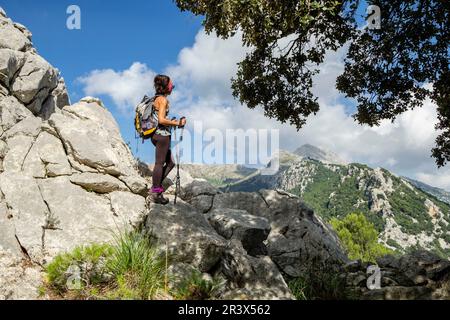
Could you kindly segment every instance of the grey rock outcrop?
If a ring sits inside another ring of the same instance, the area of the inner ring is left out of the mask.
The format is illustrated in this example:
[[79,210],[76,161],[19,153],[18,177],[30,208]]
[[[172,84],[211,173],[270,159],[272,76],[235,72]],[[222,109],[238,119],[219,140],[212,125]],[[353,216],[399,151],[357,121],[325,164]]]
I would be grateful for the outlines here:
[[5,48],[23,52],[28,50],[32,50],[31,34],[25,27],[20,24],[14,22],[6,16],[6,14],[4,10],[0,8],[0,45],[0,49]]
[[260,300],[287,299],[294,299],[281,273],[271,259],[267,256],[254,257],[247,254],[247,250],[245,250],[240,242],[236,240],[231,240],[219,267],[218,272],[224,276],[228,281],[228,288],[221,298],[224,299],[238,299],[251,300],[256,299]]
[[[300,197],[278,190],[262,190],[258,193],[237,192],[216,194],[213,199],[212,212],[226,208],[245,211],[251,216],[267,219],[270,224],[271,230],[267,239],[268,254],[284,274],[290,277],[297,277],[314,264],[340,265],[347,262],[347,258],[335,233],[301,201]],[[188,200],[195,203],[196,196]]]
[[[87,98],[72,106],[66,106],[57,113],[53,113],[48,121],[29,113],[2,135],[3,147],[3,171],[0,175],[0,189],[8,209],[8,215],[13,223],[18,240],[31,259],[37,262],[62,250],[67,250],[76,245],[105,240],[109,237],[104,229],[115,229],[124,219],[127,223],[137,219],[128,215],[144,216],[145,212],[145,199],[139,195],[146,192],[146,181],[135,171],[135,161],[130,151],[121,138],[117,124],[110,114],[99,101]],[[136,196],[134,201],[127,201],[140,205],[132,214],[114,208],[113,199],[117,202],[116,192],[130,193],[128,198]]]
[[[218,234],[228,241],[228,245],[218,266],[217,272],[225,276],[230,284],[229,289],[224,297],[229,299],[238,298],[259,299],[279,297],[288,299],[291,295],[286,293],[286,283],[278,281],[284,276],[290,279],[300,276],[304,271],[313,267],[318,263],[325,265],[335,265],[337,269],[348,261],[346,256],[334,232],[308,209],[299,198],[291,194],[280,191],[263,190],[258,193],[248,193],[244,192],[224,193],[209,190],[206,185],[200,186],[203,182],[186,184],[181,196],[197,210],[200,216],[202,212]],[[206,195],[211,203],[209,210],[204,210],[207,206],[200,205]],[[260,276],[266,274],[265,278]]]
[[224,238],[220,237],[210,225],[205,217],[190,205],[179,200],[176,205],[170,204],[166,206],[155,204],[150,205],[145,227],[163,246],[163,250],[167,249],[175,262],[189,264],[203,272],[208,272],[218,263],[226,247],[226,242]]
[[[171,258],[172,267],[171,272],[176,279],[188,276],[189,270],[193,267],[203,273],[211,276],[220,277],[226,280],[226,286],[220,298],[229,299],[293,299],[287,285],[278,269],[268,256],[250,256],[244,247],[241,239],[232,237],[228,239],[215,230],[208,221],[207,216],[191,205],[180,199],[176,206],[172,204],[163,206],[151,203],[145,225],[146,230],[159,242],[162,254],[168,253]],[[173,196],[169,196],[172,201]],[[245,297],[241,296],[245,293]]]
[[242,246],[246,250],[248,254],[254,256],[267,254],[267,249],[263,242],[267,239],[270,231],[270,225],[267,219],[260,217],[249,215],[245,210],[225,209],[216,209],[208,213],[207,217],[209,222],[220,235],[227,239],[235,239],[241,242]]
[[118,228],[127,228],[141,224],[147,212],[144,195],[147,187],[146,182],[136,171],[136,161],[121,136],[117,123],[109,112],[98,99],[88,97],[71,106],[63,79],[59,77],[59,71],[38,55],[31,42],[31,33],[22,25],[12,22],[2,10],[0,14],[0,250],[0,298],[37,298],[37,287],[41,284],[40,272],[35,272],[55,255],[79,245],[110,241]]
[[401,256],[393,256],[389,255],[378,259],[377,264],[381,271],[381,289],[369,290],[367,287],[368,276],[367,271],[368,264],[357,261],[351,263],[344,267],[343,272],[345,276],[347,287],[354,299],[375,300],[432,300],[430,299],[450,300],[450,261],[444,260],[429,252],[421,250]]

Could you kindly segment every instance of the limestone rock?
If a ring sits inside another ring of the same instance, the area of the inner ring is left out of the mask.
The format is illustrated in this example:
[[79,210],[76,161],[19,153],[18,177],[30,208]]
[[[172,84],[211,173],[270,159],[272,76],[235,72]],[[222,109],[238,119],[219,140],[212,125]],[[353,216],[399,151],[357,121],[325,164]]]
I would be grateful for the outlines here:
[[43,120],[48,120],[53,113],[59,113],[61,109],[71,104],[68,96],[64,80],[63,78],[60,78],[57,87],[52,91],[50,96],[45,100],[41,110],[40,111],[39,115]]
[[18,51],[25,51],[31,49],[32,45],[30,39],[28,38],[29,34],[25,33],[19,25],[15,25],[3,12],[0,16],[0,48],[7,48],[12,49]]
[[32,33],[23,25],[19,23],[15,22],[14,21],[14,26],[20,31],[31,41],[32,35]]
[[6,88],[0,83],[0,98],[3,97],[7,96],[8,94],[8,89]]
[[[240,243],[236,240],[232,240],[226,250],[220,266],[220,271],[230,283],[229,292],[222,297],[224,299],[251,299],[266,300],[293,299],[292,295],[277,267],[269,257],[253,257],[248,255]],[[245,293],[245,297],[240,296]]]
[[260,195],[256,193],[238,192],[234,192],[230,193],[226,193],[218,194],[214,197],[214,201],[212,209],[213,210],[217,208],[228,208],[232,209],[245,210],[250,214],[256,216],[265,217],[269,216],[268,208],[264,200]]
[[110,193],[114,191],[124,191],[128,190],[125,184],[116,178],[112,176],[105,174],[93,173],[85,172],[72,175],[69,179],[74,184],[80,186],[86,190],[98,193]]
[[408,287],[394,286],[392,287],[388,287],[382,288],[378,290],[374,290],[366,292],[361,299],[370,300],[423,300],[428,298],[431,292],[430,288],[424,287]]
[[190,200],[189,203],[201,212],[204,213],[208,213],[211,209],[213,205],[213,202],[214,196],[208,195],[198,195]]
[[71,183],[69,177],[62,176],[49,179],[39,180],[39,187],[42,193],[42,198],[48,207],[48,216],[45,224],[43,240],[46,255],[51,257],[60,252],[66,251],[70,250],[79,245],[87,245],[91,243],[103,243],[111,240],[115,231],[117,231],[117,225],[115,222],[115,218],[111,210],[110,200],[106,197],[87,191],[82,188]]
[[4,200],[8,208],[8,214],[11,218],[14,225],[15,234],[21,246],[29,257],[35,261],[41,261],[43,255],[42,251],[43,247],[42,237],[44,228],[50,213],[46,205],[43,200],[40,189],[36,181],[32,177],[26,176],[20,173],[4,172],[0,175],[0,190],[4,196]]
[[142,196],[147,196],[148,194],[148,187],[147,183],[144,178],[141,177],[136,174],[132,175],[126,176],[120,176],[119,179],[125,183],[125,184],[133,193],[138,194]]
[[17,135],[21,135],[28,136],[33,138],[37,137],[41,130],[42,121],[40,118],[34,117],[28,117],[21,121],[16,124],[4,134],[5,139],[8,139]]
[[47,98],[52,90],[56,88],[58,83],[58,76],[57,72],[49,63],[39,56],[31,53],[26,53],[26,60],[19,73],[12,84],[11,89],[15,97],[25,104],[29,110],[36,114],[40,112],[43,103]]
[[253,256],[267,254],[267,250],[263,242],[269,234],[270,230],[270,226],[267,219],[250,215],[245,210],[225,209],[215,209],[208,214],[207,217],[210,223],[220,235],[227,239],[238,239],[247,253]]
[[6,88],[9,88],[17,72],[17,71],[21,69],[25,61],[25,57],[24,53],[15,51],[10,49],[0,49],[0,83],[4,84]]
[[7,96],[5,97],[0,97],[0,123],[1,127],[0,134],[2,134],[11,128],[16,124],[26,118],[32,116],[32,113],[24,106],[13,96]]
[[47,132],[42,131],[37,138],[31,149],[29,154],[24,163],[24,172],[28,172],[35,177],[39,177],[43,178],[48,177],[53,177],[72,174],[72,170],[68,161],[61,141],[53,135]]
[[[95,101],[90,103],[80,102],[75,105],[64,107],[61,114],[53,113],[48,122],[57,132],[63,142],[68,153],[71,157],[81,165],[94,169],[99,172],[109,174],[118,177],[122,176],[127,177],[135,177],[134,182],[130,185],[126,182],[128,186],[136,191],[141,191],[145,182],[143,178],[139,177],[135,168],[136,163],[128,147],[123,141],[118,126],[116,122],[108,110]],[[135,181],[141,181],[135,189]]]
[[19,172],[23,171],[24,165],[25,160],[35,140],[35,138],[29,136],[21,135],[17,135],[7,140],[8,150],[3,162],[3,166],[5,171],[15,172]]
[[292,277],[298,277],[307,269],[314,267],[315,263],[334,265],[345,264],[348,260],[336,235],[322,220],[313,214],[312,210],[306,207],[300,199],[294,195],[274,190],[263,190],[259,193],[236,192],[219,194],[214,197],[213,209],[220,208],[245,209],[249,214],[268,219],[271,225],[271,231],[267,240],[268,254],[284,273]]
[[22,252],[19,244],[15,236],[15,229],[14,224],[12,218],[13,218],[9,213],[7,208],[6,203],[0,203],[0,250],[8,251],[9,253],[19,257],[22,255]]
[[181,189],[180,196],[183,200],[188,201],[196,197],[203,195],[213,196],[219,193],[219,191],[214,187],[210,184],[205,181],[196,179],[189,183],[186,183]]
[[145,200],[140,194],[147,194],[146,181],[137,173],[135,159],[121,137],[119,128],[111,114],[99,100],[94,98],[84,98],[80,103],[70,105],[65,84],[58,71],[36,53],[30,43],[31,33],[23,26],[13,22],[0,11],[0,299],[37,298],[37,288],[42,282],[42,266],[57,254],[70,250],[77,246],[111,241],[116,233],[142,225],[147,212]]
[[112,211],[115,216],[119,226],[125,227],[129,226],[138,227],[144,222],[146,217],[147,211],[145,200],[144,198],[138,195],[129,192],[119,191],[114,191],[109,194]]
[[[364,280],[361,276],[362,283],[357,285],[352,279],[355,280],[354,275],[366,275],[366,270],[367,266],[360,263],[353,263],[351,268],[348,267],[344,268],[346,275],[346,282],[351,291],[355,293],[355,298],[370,300],[426,300],[433,299],[450,300],[450,262],[424,250],[418,250],[402,256],[386,256],[378,259],[378,265],[381,271],[381,289],[375,290],[368,290],[365,285]],[[360,287],[355,289],[356,286]]]
[[0,159],[4,159],[4,158],[6,155],[8,151],[8,145],[2,140],[0,140]]
[[27,265],[20,257],[10,254],[10,252],[3,250],[0,246],[0,300],[33,300],[39,298],[39,288],[42,283],[42,272],[40,267]]
[[219,262],[226,247],[226,241],[216,233],[202,214],[197,211],[190,205],[179,200],[176,206],[172,204],[165,206],[155,204],[151,204],[145,226],[148,231],[157,238],[159,243],[167,249],[174,262],[180,262],[190,264],[202,272],[206,272],[210,270]]

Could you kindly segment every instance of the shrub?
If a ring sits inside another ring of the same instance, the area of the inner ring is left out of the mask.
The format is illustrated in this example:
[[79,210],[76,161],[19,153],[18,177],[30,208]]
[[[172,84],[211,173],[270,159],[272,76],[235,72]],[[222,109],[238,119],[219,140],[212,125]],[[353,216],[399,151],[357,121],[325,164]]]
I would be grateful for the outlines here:
[[336,231],[340,239],[347,251],[349,258],[353,260],[361,260],[367,262],[375,262],[378,257],[393,253],[394,252],[378,242],[378,233],[372,223],[370,223],[362,213],[351,213],[341,220],[334,218],[331,221],[332,226]]

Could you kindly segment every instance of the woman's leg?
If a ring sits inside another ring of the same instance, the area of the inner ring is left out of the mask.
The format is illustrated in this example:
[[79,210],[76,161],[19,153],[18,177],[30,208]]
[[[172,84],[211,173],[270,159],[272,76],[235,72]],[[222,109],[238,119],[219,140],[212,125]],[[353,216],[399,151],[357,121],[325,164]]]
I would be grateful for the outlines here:
[[163,169],[162,182],[165,179],[174,167],[175,165],[175,161],[174,163],[172,152],[170,148],[169,148],[166,155],[165,161],[165,165]]
[[161,136],[155,134],[152,139],[152,143],[156,146],[155,159],[155,164],[152,176],[153,186],[154,188],[161,187],[162,185],[164,170],[164,165],[166,161],[167,154],[170,149],[170,136]]

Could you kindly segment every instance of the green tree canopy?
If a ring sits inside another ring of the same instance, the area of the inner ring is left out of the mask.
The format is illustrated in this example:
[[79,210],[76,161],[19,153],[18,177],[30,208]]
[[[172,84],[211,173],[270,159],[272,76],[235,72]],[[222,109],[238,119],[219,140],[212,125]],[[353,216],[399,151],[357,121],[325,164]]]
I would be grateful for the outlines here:
[[378,257],[391,253],[393,252],[378,242],[378,233],[373,224],[368,221],[363,213],[351,213],[341,220],[334,218],[331,221],[332,226],[336,231],[342,243],[346,249],[350,259],[355,260],[360,260],[370,262],[375,262]]
[[[364,1],[356,0],[317,0],[175,0],[179,8],[204,16],[204,25],[207,33],[214,31],[222,38],[227,38],[242,30],[243,43],[252,49],[240,63],[238,71],[232,82],[233,95],[250,108],[262,105],[266,116],[290,123],[301,129],[309,115],[318,113],[319,107],[317,99],[312,92],[313,76],[318,73],[318,67],[323,61],[327,50],[337,50],[348,42],[349,48],[345,63],[345,71],[337,78],[337,88],[348,97],[357,100],[357,111],[353,116],[360,124],[377,125],[384,119],[394,120],[399,114],[422,105],[425,99],[430,98],[438,105],[439,122],[435,129],[441,130],[432,153],[438,166],[443,166],[450,160],[449,45],[449,6],[447,0],[413,0],[409,1],[391,0]],[[370,3],[381,8],[381,29],[362,28],[358,9]],[[287,46],[280,46],[280,39],[290,40]]]

